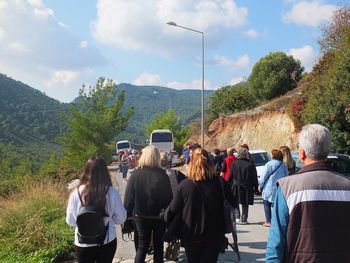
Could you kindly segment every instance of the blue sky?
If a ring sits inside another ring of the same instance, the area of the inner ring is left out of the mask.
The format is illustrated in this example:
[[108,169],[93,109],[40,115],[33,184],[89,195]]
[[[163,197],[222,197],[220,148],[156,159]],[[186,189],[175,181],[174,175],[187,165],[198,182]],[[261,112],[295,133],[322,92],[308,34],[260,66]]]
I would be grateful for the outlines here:
[[320,36],[320,27],[330,21],[334,10],[344,1],[322,0],[251,0],[247,1],[219,0],[147,0],[0,0],[0,72],[25,83],[44,92],[49,96],[64,102],[70,102],[76,97],[82,84],[94,85],[99,76],[113,79],[117,83],[127,82],[137,85],[159,85],[179,89],[201,89],[201,35],[184,29],[167,25],[169,21],[204,32],[205,40],[205,89],[217,89],[224,85],[236,83],[249,75],[255,63],[270,52],[282,51],[292,55],[301,61],[306,70],[310,71],[320,54],[317,41]]

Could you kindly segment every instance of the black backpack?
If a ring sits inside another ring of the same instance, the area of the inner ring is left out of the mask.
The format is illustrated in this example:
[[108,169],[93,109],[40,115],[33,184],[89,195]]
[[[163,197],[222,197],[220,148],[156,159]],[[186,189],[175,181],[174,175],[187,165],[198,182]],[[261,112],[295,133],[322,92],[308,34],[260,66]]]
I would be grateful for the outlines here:
[[105,226],[104,221],[104,217],[98,207],[91,205],[84,205],[78,188],[78,193],[81,204],[82,205],[78,212],[77,219],[77,224],[78,232],[77,234],[78,238],[78,242],[82,244],[95,244],[102,245],[105,239],[108,230],[109,224]]

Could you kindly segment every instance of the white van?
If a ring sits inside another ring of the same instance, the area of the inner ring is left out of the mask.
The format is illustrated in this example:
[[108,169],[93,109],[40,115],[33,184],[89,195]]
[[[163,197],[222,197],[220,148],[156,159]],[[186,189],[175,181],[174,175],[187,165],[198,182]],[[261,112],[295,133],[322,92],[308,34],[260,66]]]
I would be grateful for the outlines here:
[[121,140],[123,141],[118,141],[116,144],[116,154],[119,155],[121,151],[122,152],[128,151],[130,152],[132,150],[130,142],[127,140]]
[[174,145],[173,134],[170,130],[166,129],[161,129],[157,130],[153,130],[150,136],[149,144],[152,145],[153,145],[159,149],[159,150],[164,152],[169,153],[173,152],[174,148]]

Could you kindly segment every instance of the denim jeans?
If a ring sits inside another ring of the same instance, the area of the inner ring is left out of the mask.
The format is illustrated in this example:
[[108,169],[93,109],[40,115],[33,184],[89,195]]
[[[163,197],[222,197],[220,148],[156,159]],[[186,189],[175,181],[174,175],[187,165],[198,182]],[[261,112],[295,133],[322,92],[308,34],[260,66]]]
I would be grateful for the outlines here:
[[134,263],[144,263],[145,259],[149,246],[151,238],[151,234],[153,233],[153,244],[154,248],[153,263],[164,263],[163,254],[163,241],[162,239],[164,235],[166,228],[165,223],[160,220],[137,218],[135,220],[137,230],[138,240],[137,249]]
[[266,222],[271,222],[271,209],[273,205],[273,203],[272,203],[267,200],[263,200],[264,210],[265,214]]
[[128,165],[126,164],[122,164],[121,166],[122,170],[121,168],[122,176],[124,178],[128,177],[127,176],[128,169]]

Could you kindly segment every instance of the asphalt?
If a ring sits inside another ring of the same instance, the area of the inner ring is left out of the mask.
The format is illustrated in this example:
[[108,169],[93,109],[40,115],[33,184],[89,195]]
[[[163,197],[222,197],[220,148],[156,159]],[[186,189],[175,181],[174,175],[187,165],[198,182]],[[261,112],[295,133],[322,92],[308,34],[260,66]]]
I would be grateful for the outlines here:
[[[237,224],[238,244],[240,252],[241,262],[265,262],[265,252],[268,235],[268,228],[262,226],[264,219],[264,214],[262,200],[260,196],[256,196],[255,201],[253,206],[249,206],[249,213],[248,220],[249,224],[245,225],[241,225]],[[133,242],[129,240],[125,241],[122,240],[121,229],[119,225],[117,227],[117,251],[113,262],[134,262],[135,251]],[[111,165],[109,168],[114,185],[118,189],[122,199],[123,200],[125,189],[127,182],[123,180],[121,175],[117,170],[117,165]],[[229,249],[224,254],[220,254],[218,262],[238,262],[236,253]],[[187,262],[184,250],[182,247],[180,250],[179,262]],[[151,255],[146,257],[146,262],[153,262]],[[233,242],[231,235],[227,234],[230,244]],[[185,172],[185,167],[179,167],[175,168]]]

